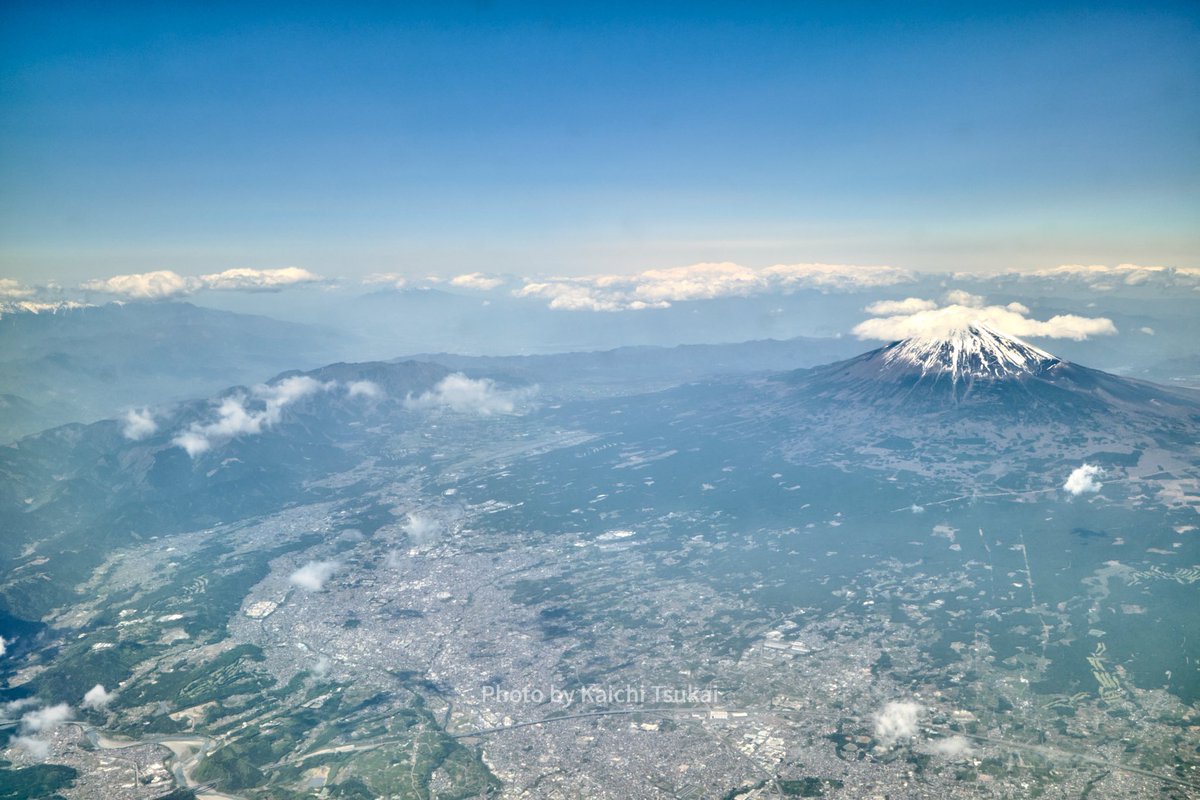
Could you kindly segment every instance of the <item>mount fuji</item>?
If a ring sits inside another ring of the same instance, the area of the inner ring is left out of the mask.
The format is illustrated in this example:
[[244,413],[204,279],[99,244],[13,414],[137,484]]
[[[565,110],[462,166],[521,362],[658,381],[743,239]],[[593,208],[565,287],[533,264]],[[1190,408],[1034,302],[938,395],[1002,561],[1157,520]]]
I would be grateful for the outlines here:
[[1022,415],[1076,416],[1080,413],[1122,411],[1149,413],[1155,416],[1191,415],[1200,411],[1200,395],[1118,376],[1065,361],[1037,347],[980,324],[971,324],[939,336],[904,339],[842,362],[794,373],[788,381],[810,398],[857,406],[867,403],[886,407],[905,406],[915,411],[923,409],[958,409],[969,414],[981,411],[980,406],[1005,407]]

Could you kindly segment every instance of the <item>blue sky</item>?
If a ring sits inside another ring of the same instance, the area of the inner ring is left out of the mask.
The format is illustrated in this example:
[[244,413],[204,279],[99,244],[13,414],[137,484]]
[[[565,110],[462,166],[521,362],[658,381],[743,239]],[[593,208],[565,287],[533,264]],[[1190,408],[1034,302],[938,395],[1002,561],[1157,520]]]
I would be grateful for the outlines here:
[[0,37],[0,274],[28,281],[72,281],[155,268],[190,274],[233,268],[300,266],[323,274],[507,272],[520,274],[620,272],[725,259],[755,265],[817,261],[968,270],[1126,262],[1200,267],[1200,12],[1195,4],[1132,6],[841,5],[657,6],[440,5],[437,12],[358,5],[354,11],[160,5],[99,7],[8,3]]

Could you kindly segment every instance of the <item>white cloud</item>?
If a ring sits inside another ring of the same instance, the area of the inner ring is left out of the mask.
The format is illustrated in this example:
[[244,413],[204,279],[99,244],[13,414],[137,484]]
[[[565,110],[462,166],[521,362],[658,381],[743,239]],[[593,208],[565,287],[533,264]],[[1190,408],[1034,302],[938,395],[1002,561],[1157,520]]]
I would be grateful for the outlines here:
[[875,308],[889,301],[866,307],[869,313],[884,314],[864,321],[852,328],[857,338],[890,341],[912,338],[939,338],[972,324],[981,324],[1002,333],[1017,337],[1067,338],[1078,341],[1094,336],[1115,334],[1118,330],[1108,318],[1092,318],[1073,315],[1057,315],[1045,321],[1029,318],[1029,308],[1019,303],[1004,305],[985,305],[985,298],[956,290],[947,294],[948,305],[919,308],[920,304],[933,304],[913,297],[905,301],[914,311],[904,312],[885,305],[882,311]]
[[122,431],[124,437],[133,441],[139,441],[153,434],[158,430],[158,426],[151,412],[147,409],[129,409],[124,417]]
[[120,275],[85,282],[79,287],[85,290],[117,295],[140,300],[154,300],[185,296],[204,289],[219,291],[277,291],[286,287],[322,281],[321,277],[305,269],[294,267],[262,270],[239,268],[193,277],[186,277],[170,270]]
[[32,297],[36,294],[36,290],[32,287],[26,286],[11,278],[0,278],[0,298],[11,300],[23,299]]
[[480,272],[475,272],[456,276],[450,280],[451,285],[458,287],[485,291],[493,289],[501,285],[505,282],[503,278],[486,275]]
[[398,289],[405,288],[408,284],[409,279],[405,276],[398,273],[372,273],[363,278],[362,282],[367,285],[375,285],[386,284]]
[[910,509],[913,514],[919,514],[925,512],[925,507],[914,503],[911,505]]
[[189,456],[193,458],[206,452],[212,448],[212,444],[209,438],[201,433],[193,431],[183,431],[172,439],[173,444],[185,450]]
[[220,291],[278,291],[287,287],[324,282],[324,278],[306,269],[294,267],[259,270],[241,268],[200,276],[205,289]]
[[3,636],[0,636],[0,657],[6,655],[8,642]]
[[485,416],[514,413],[518,404],[533,395],[534,389],[522,389],[504,390],[497,388],[495,382],[488,378],[472,379],[460,373],[454,373],[443,378],[432,390],[414,398],[411,394],[405,400],[405,407],[415,410],[443,409],[459,413],[475,414]]
[[114,696],[113,693],[108,692],[103,685],[97,684],[84,694],[82,702],[82,706],[88,709],[99,710],[104,708],[110,703]]
[[12,738],[12,745],[24,751],[33,759],[39,761],[43,761],[49,756],[49,744],[43,740],[30,736],[20,735]]
[[636,300],[621,292],[606,291],[600,287],[587,285],[580,279],[553,279],[543,282],[529,282],[513,294],[520,297],[538,297],[549,300],[548,308],[559,310],[617,311],[667,307],[670,303],[662,302],[648,304],[642,300]]
[[383,391],[379,385],[369,380],[347,382],[346,388],[348,396],[352,398],[359,397],[363,397],[369,399],[376,399],[383,396]]
[[1144,326],[1139,329],[1139,332],[1143,334],[1153,336],[1155,335],[1155,331],[1152,327]]
[[324,585],[341,566],[338,561],[310,561],[293,572],[289,577],[289,582],[307,591],[315,592],[323,589]]
[[21,699],[10,701],[6,703],[0,704],[0,719],[9,720],[17,718],[21,710],[38,703],[37,698],[21,698]]
[[1200,269],[1172,267],[1157,265],[1141,265],[1126,263],[1114,266],[1069,264],[1048,269],[1019,273],[1023,277],[1052,278],[1078,281],[1100,290],[1110,290],[1120,283],[1127,286],[1152,285],[1167,287],[1200,287]]
[[1104,470],[1098,466],[1085,463],[1071,472],[1063,486],[1064,490],[1075,497],[1087,493],[1098,493],[1101,489],[1101,483],[1096,479],[1104,476]]
[[36,733],[52,730],[72,718],[73,714],[72,710],[66,702],[51,706],[46,706],[24,714],[21,719],[22,730],[29,733]]
[[987,298],[959,289],[948,291],[944,296],[944,303],[951,305],[959,305],[974,308],[983,308]]
[[934,754],[952,758],[958,758],[971,755],[971,746],[968,740],[960,735],[953,735],[948,737],[933,740],[928,743],[928,750]]
[[783,288],[815,288],[823,290],[846,291],[912,282],[917,276],[909,270],[883,265],[855,265],[808,263],[787,265],[776,265],[762,271],[770,280]]
[[317,679],[324,679],[330,673],[332,665],[331,659],[325,655],[320,655],[315,661],[309,672]]
[[877,316],[904,314],[911,314],[935,309],[939,305],[934,301],[911,297],[901,300],[890,300],[878,301],[865,307],[864,312]]
[[901,741],[910,739],[918,733],[918,724],[923,708],[920,704],[908,701],[890,701],[875,716],[874,732],[883,747],[889,748]]
[[197,288],[194,279],[186,278],[170,270],[160,270],[144,273],[120,275],[84,282],[80,287],[86,290],[124,296],[133,299],[161,299],[189,294]]
[[192,458],[209,450],[216,444],[242,435],[256,435],[276,424],[280,419],[284,408],[302,398],[315,393],[333,388],[336,384],[332,382],[323,383],[308,376],[291,376],[271,385],[261,385],[253,389],[251,396],[233,395],[223,398],[217,408],[217,419],[206,424],[194,423],[172,439],[172,443],[184,449]]
[[201,288],[219,291],[275,291],[292,286],[321,282],[321,277],[305,269],[294,267],[260,270],[245,268],[230,269],[219,273],[214,273],[200,276],[198,280]]
[[891,267],[820,264],[783,264],[757,269],[730,262],[720,262],[651,270],[629,275],[612,274],[594,275],[574,278],[560,277],[526,281],[525,285],[513,293],[520,297],[537,297],[549,300],[549,308],[569,310],[616,311],[664,308],[676,302],[746,296],[776,292],[789,292],[804,288],[839,291],[891,285],[911,281],[915,276],[909,271]]
[[401,527],[414,544],[422,546],[434,543],[438,537],[440,526],[436,519],[416,514],[408,513],[406,523]]

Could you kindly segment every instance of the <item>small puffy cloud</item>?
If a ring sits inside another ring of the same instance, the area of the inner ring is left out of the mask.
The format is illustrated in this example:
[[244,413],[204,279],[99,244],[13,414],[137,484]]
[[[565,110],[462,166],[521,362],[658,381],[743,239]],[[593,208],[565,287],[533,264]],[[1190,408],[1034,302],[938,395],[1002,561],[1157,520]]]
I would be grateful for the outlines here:
[[881,316],[903,314],[909,314],[936,309],[938,305],[935,301],[912,297],[901,300],[892,300],[878,301],[867,306],[864,310],[874,316]]
[[953,735],[948,737],[936,739],[928,743],[927,748],[931,753],[949,758],[959,758],[971,755],[971,747],[969,741],[961,735]]
[[320,655],[315,661],[309,672],[317,679],[323,679],[329,675],[332,665],[331,659],[325,655]]
[[925,507],[921,505],[915,503],[910,506],[910,511],[914,514],[920,514],[925,512]]
[[8,278],[0,278],[0,299],[13,300],[23,299],[32,297],[37,293],[36,289],[22,284],[14,279]]
[[320,382],[310,376],[293,376],[284,379],[275,384],[267,386],[261,386],[256,389],[256,394],[264,398],[268,409],[284,407],[301,398],[325,389],[333,388],[331,384]]
[[290,286],[320,282],[322,278],[307,270],[295,267],[261,270],[246,268],[237,268],[195,277],[182,275],[170,270],[120,275],[85,282],[79,287],[85,290],[121,296],[137,300],[158,300],[189,295],[201,290],[226,291],[277,291]]
[[900,742],[914,737],[919,731],[919,718],[924,709],[920,704],[909,701],[890,701],[875,716],[874,732],[876,737],[885,748],[891,747]]
[[505,282],[503,278],[486,275],[480,272],[475,272],[456,276],[450,280],[450,284],[457,287],[485,291],[493,289],[501,285]]
[[948,291],[944,297],[945,303],[951,305],[959,305],[974,308],[982,308],[985,304],[987,298],[959,289]]
[[490,378],[472,379],[460,373],[455,373],[445,377],[430,391],[414,397],[410,394],[405,401],[405,407],[414,410],[426,410],[441,409],[459,413],[487,416],[495,414],[513,414],[518,404],[532,395],[533,389],[501,390]]
[[0,658],[6,655],[8,642],[3,636],[0,636]]
[[346,386],[347,396],[353,398],[360,397],[368,399],[376,399],[382,397],[383,391],[379,385],[369,380],[361,380],[348,382]]
[[172,444],[184,449],[189,456],[194,458],[208,451],[212,448],[212,443],[210,439],[202,433],[193,431],[185,431],[180,433],[172,439]]
[[665,308],[676,302],[757,295],[775,292],[786,293],[805,288],[827,291],[844,291],[879,286],[888,286],[913,280],[915,276],[906,270],[891,267],[820,264],[783,264],[757,269],[730,262],[719,262],[650,270],[628,275],[606,274],[571,278],[559,277],[528,281],[513,293],[519,297],[536,297],[549,300],[549,308],[567,310],[620,311]]
[[56,705],[42,707],[24,714],[21,718],[21,729],[28,733],[37,733],[52,730],[72,718],[73,714],[71,707],[66,703],[61,703]]
[[217,419],[207,423],[194,423],[173,438],[172,443],[182,448],[193,457],[208,451],[216,444],[239,436],[259,434],[277,423],[281,418],[283,409],[302,398],[334,387],[334,382],[323,383],[308,376],[291,376],[274,384],[255,387],[250,396],[234,395],[223,398],[217,406]]
[[125,438],[134,441],[138,441],[154,434],[158,429],[158,425],[149,409],[130,409],[123,418],[122,433]]
[[324,585],[341,566],[338,561],[310,561],[293,572],[289,577],[289,582],[307,591],[314,592],[321,591]]
[[84,694],[82,702],[83,708],[95,710],[105,709],[114,697],[113,693],[108,692],[102,684],[96,684]]
[[32,736],[19,735],[10,740],[13,746],[23,751],[31,758],[38,761],[44,761],[49,755],[49,744],[45,741]]
[[903,301],[915,310],[903,311],[885,305],[883,310],[876,309],[877,304],[867,307],[867,311],[877,315],[856,325],[852,331],[858,338],[892,341],[914,338],[940,338],[973,324],[979,324],[1008,335],[1018,337],[1064,338],[1079,341],[1095,336],[1116,334],[1117,330],[1112,321],[1106,318],[1092,318],[1073,315],[1057,315],[1045,321],[1029,318],[1030,309],[1019,303],[1004,305],[986,305],[983,297],[953,290],[947,296],[949,305],[919,308],[919,304],[933,304],[914,298]]
[[123,296],[131,299],[148,300],[163,299],[191,294],[196,288],[195,280],[184,277],[170,270],[161,270],[143,273],[120,275],[85,282],[80,286],[85,290]]
[[1144,326],[1139,329],[1139,332],[1146,335],[1153,336],[1155,335],[1155,331],[1152,327]]
[[437,539],[440,531],[440,525],[436,519],[417,514],[409,513],[406,521],[402,528],[414,544],[422,546],[434,543]]
[[1104,476],[1104,470],[1098,466],[1085,463],[1071,472],[1063,486],[1064,490],[1075,497],[1087,493],[1098,493],[1101,489],[1101,483],[1096,479]]

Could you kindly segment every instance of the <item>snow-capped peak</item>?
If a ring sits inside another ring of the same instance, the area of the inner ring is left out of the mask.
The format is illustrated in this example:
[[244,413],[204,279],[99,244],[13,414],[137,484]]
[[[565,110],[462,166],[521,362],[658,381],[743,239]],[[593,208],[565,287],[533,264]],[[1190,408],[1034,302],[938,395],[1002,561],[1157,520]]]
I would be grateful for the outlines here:
[[895,343],[884,349],[882,358],[889,369],[919,369],[921,376],[949,376],[952,381],[981,379],[988,380],[1008,379],[1040,374],[1060,361],[1053,355],[1013,337],[1001,334],[981,324],[976,323],[954,330],[943,336],[924,338],[912,338]]

